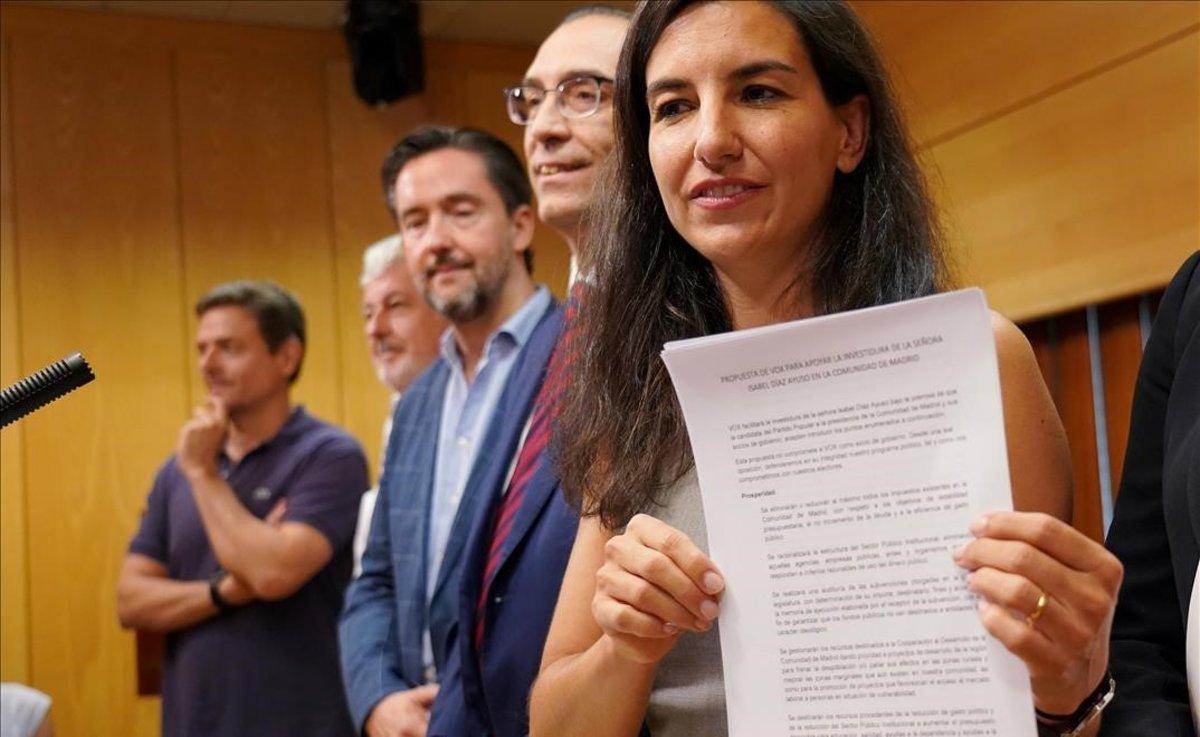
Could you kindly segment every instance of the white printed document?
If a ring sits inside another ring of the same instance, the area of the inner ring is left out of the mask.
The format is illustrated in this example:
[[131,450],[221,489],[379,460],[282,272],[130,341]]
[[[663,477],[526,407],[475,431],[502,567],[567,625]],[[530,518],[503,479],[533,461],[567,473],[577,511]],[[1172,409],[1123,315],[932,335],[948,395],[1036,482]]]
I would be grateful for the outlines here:
[[731,737],[864,737],[869,734],[914,737],[1034,737],[1036,731],[1029,680],[1024,664],[984,631],[963,572],[951,559],[952,550],[970,540],[969,521],[985,512],[1012,509],[997,361],[989,314],[982,291],[970,289],[897,304],[668,344],[662,351],[682,407],[694,453],[707,523],[710,554],[727,579],[719,623]]

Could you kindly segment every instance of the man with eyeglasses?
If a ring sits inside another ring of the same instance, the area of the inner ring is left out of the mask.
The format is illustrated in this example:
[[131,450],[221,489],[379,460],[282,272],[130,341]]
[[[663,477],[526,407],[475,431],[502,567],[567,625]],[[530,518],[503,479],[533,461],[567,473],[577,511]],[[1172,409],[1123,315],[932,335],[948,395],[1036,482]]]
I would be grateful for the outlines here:
[[[539,389],[520,446],[494,450],[514,458],[508,468],[481,479],[477,494],[489,494],[491,501],[476,518],[464,549],[458,619],[427,732],[432,737],[522,737],[528,733],[528,695],[539,668],[542,650],[577,527],[577,514],[563,499],[548,442],[555,400],[570,372],[560,353],[565,340],[562,336]],[[611,99],[612,81],[629,20],[627,12],[603,6],[590,6],[571,13],[542,44],[522,83],[505,89],[507,112],[514,123],[525,126],[524,149],[541,219],[565,239],[575,258],[587,247],[583,218],[592,198],[595,176],[613,144]]]
[[630,20],[626,12],[605,6],[589,6],[574,12],[545,40],[522,82],[505,90],[508,116],[514,123],[525,126],[524,147],[529,174],[537,197],[539,219],[564,237],[575,258],[579,258],[582,237],[582,217],[590,203],[596,171],[613,146],[611,98],[617,58]]

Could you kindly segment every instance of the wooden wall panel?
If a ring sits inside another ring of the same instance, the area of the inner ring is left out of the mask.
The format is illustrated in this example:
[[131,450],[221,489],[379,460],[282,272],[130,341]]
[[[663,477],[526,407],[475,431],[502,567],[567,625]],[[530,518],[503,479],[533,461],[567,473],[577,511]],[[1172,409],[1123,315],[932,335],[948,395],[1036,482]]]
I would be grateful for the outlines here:
[[[366,108],[355,99],[338,34],[13,7],[2,7],[4,40],[16,43],[13,59],[4,58],[5,95],[2,128],[6,177],[2,210],[3,372],[29,371],[80,346],[99,372],[99,381],[4,435],[4,594],[22,616],[4,618],[4,675],[23,678],[52,694],[61,734],[152,736],[158,734],[158,700],[136,698],[134,638],[117,627],[112,599],[116,573],[155,468],[170,451],[187,408],[202,395],[192,358],[193,300],[212,283],[237,276],[273,277],[293,288],[305,303],[312,340],[298,397],[317,413],[336,421],[343,415],[374,458],[387,398],[369,370],[361,333],[357,279],[362,247],[393,229],[378,192],[378,167],[383,154],[399,134],[425,119],[490,128],[518,139],[521,132],[502,119],[481,100],[469,104],[468,78],[481,72],[507,83],[521,75],[534,50],[463,44],[432,44],[430,93],[383,111]],[[29,555],[27,604],[19,596],[26,579],[21,554]],[[14,503],[28,505],[28,525],[14,512]],[[19,623],[36,620],[23,638]]]
[[1200,176],[1197,165],[1200,160],[1200,79],[1195,61],[1200,53],[1200,33],[1194,32],[1141,57],[932,148],[928,153],[941,174],[940,198],[950,216],[950,232],[965,265],[965,283],[984,286],[991,305],[1016,321],[1161,287],[1200,239]]
[[[22,456],[22,427],[19,423],[0,432],[0,603],[0,680],[26,682],[29,678],[28,570],[26,556],[26,512]],[[9,386],[23,375],[19,358],[20,345],[17,306],[16,250],[14,220],[14,197],[8,76],[10,68],[8,44],[4,41],[0,46],[0,385]]]
[[1097,462],[1096,426],[1092,392],[1091,365],[1086,318],[1082,313],[1073,313],[1056,319],[1057,357],[1060,391],[1055,399],[1070,444],[1074,484],[1074,509],[1072,522],[1075,527],[1097,541],[1102,541],[1104,536],[1099,469]]
[[[1089,336],[1086,309],[1026,323],[1021,326],[1031,343],[1041,371],[1062,418],[1071,448],[1075,485],[1075,525],[1097,540],[1103,528],[1102,475],[1107,464],[1108,484],[1114,497],[1118,492],[1129,435],[1132,401],[1143,351],[1143,337],[1140,311],[1144,303],[1155,303],[1162,292],[1150,293],[1095,306],[1097,319],[1095,332]],[[1096,426],[1102,408],[1105,425],[1103,437],[1107,446],[1107,458],[1100,459]],[[1098,372],[1103,392],[1095,392],[1093,378]],[[1099,366],[1091,365],[1094,357],[1099,357]]]
[[341,33],[204,20],[169,18],[138,14],[81,11],[2,2],[4,32],[10,36],[62,37],[65,33],[78,41],[128,47],[135,46],[144,50],[172,51],[178,49],[198,49],[236,53],[281,53],[311,58],[327,58],[344,56],[345,41]]
[[1047,94],[1200,22],[1200,5],[1193,2],[1086,2],[993,0],[898,2],[893,0],[855,1],[854,5],[873,32],[905,102],[915,138],[922,145],[940,141]]
[[381,426],[390,406],[388,393],[375,376],[367,352],[361,315],[361,290],[359,284],[362,252],[366,246],[394,232],[395,225],[386,208],[381,188],[379,172],[385,155],[403,134],[428,119],[428,107],[425,96],[409,98],[384,108],[371,108],[358,99],[353,88],[350,64],[343,59],[327,63],[328,113],[332,158],[333,219],[339,313],[339,348],[343,370],[341,390],[344,426],[363,443],[376,475],[381,454]]
[[1086,319],[1084,312],[1077,312],[1020,326],[1031,342],[1045,381],[1061,417],[1070,447],[1073,474],[1073,526],[1096,540],[1102,540],[1104,533],[1097,454],[1090,360]]
[[[1032,345],[1044,378],[1062,418],[1071,448],[1074,482],[1075,526],[1098,540],[1104,530],[1101,475],[1107,463],[1108,483],[1114,496],[1118,490],[1128,438],[1131,405],[1143,349],[1139,312],[1142,299],[1152,299],[1157,295],[1153,293],[1096,306],[1098,329],[1089,337],[1086,310],[1079,310],[1021,325]],[[1107,458],[1100,461],[1095,422],[1102,408],[1105,421],[1104,436],[1107,446]],[[1094,391],[1095,368],[1099,372],[1103,393]],[[1099,355],[1099,367],[1092,366],[1092,358]]]
[[186,374],[169,56],[163,53],[63,39],[16,38],[11,44],[11,91],[19,303],[22,367],[36,367],[81,348],[97,372],[98,380],[23,421],[29,541],[32,683],[55,698],[55,719],[60,733],[119,737],[156,733],[156,703],[133,701],[132,636],[116,627],[114,583],[127,540],[137,523],[154,469],[170,450],[186,407]]
[[1139,312],[1140,297],[1134,297],[1099,307],[1101,363],[1103,372],[1106,425],[1110,470],[1114,497],[1119,489],[1126,447],[1128,442],[1133,397],[1143,346]]
[[156,697],[162,694],[163,661],[166,644],[166,637],[164,633],[141,630],[135,631],[135,674],[136,694],[140,697]]
[[524,128],[511,122],[507,115],[502,90],[509,85],[519,82],[532,58],[524,66],[510,69],[470,69],[465,76],[465,89],[466,115],[473,125],[490,131],[503,140],[523,158],[523,138]]
[[[226,54],[182,51],[176,61],[183,241],[188,304],[218,282],[241,278],[272,278],[296,294],[305,309],[308,335],[306,357],[294,397],[321,418],[337,423],[341,419],[337,305],[335,294],[331,191],[324,60],[270,55]],[[193,379],[193,402],[205,396],[197,377]],[[189,335],[194,335],[194,320],[188,320]]]
[[464,88],[465,84],[466,71],[454,45],[425,44],[425,91],[421,96],[426,102],[429,115],[428,123],[453,124],[467,119],[467,101],[465,96],[453,92]]
[[[471,105],[478,104],[467,91],[469,74],[481,72],[510,73],[521,76],[532,61],[536,49],[512,46],[473,44],[450,42],[431,42],[426,45],[426,90],[424,95],[428,100],[433,121],[455,124],[474,123],[471,119]],[[512,83],[509,79],[503,83],[502,87]]]

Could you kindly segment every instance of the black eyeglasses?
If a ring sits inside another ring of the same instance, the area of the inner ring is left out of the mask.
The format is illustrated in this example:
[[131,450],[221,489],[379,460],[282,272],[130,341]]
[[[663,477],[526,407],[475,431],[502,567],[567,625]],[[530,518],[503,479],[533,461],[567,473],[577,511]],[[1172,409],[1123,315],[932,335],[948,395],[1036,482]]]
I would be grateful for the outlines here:
[[[563,117],[574,119],[583,118],[593,114],[599,109],[602,101],[602,85],[612,84],[613,80],[605,77],[588,75],[576,77],[563,81],[553,90],[556,94],[556,108]],[[514,85],[504,89],[508,116],[516,125],[527,125],[536,113],[538,107],[551,91],[530,85]]]

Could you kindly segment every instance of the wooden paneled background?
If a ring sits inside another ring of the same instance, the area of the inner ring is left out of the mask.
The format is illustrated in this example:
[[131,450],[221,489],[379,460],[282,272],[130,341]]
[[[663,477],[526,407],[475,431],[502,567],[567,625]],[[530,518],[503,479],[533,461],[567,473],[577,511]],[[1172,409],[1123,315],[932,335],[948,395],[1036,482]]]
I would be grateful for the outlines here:
[[1071,447],[1075,489],[1074,526],[1099,541],[1106,535],[1119,486],[1128,436],[1134,386],[1142,352],[1162,291],[1156,291],[1023,323],[1022,327],[1031,342],[1040,367],[1064,425]]
[[[52,694],[60,734],[121,737],[157,735],[158,700],[136,696],[134,638],[117,628],[113,600],[116,572],[155,468],[170,450],[188,407],[201,397],[192,361],[192,300],[217,281],[244,276],[276,278],[297,292],[307,308],[312,339],[297,397],[318,414],[350,428],[375,458],[386,398],[370,371],[360,332],[357,280],[361,248],[391,231],[376,176],[383,153],[408,127],[426,121],[468,123],[491,129],[519,147],[520,131],[504,118],[498,90],[521,75],[534,49],[430,42],[427,49],[427,92],[386,109],[369,109],[355,99],[340,34],[4,5],[0,8],[0,382],[5,385],[74,349],[83,349],[100,377],[96,383],[0,434],[0,678],[27,682]],[[1076,469],[1078,526],[1097,537],[1120,473],[1132,379],[1157,291],[1200,241],[1200,80],[1200,5],[1193,3],[856,2],[883,49],[942,207],[964,283],[983,285],[993,306],[1021,323],[1031,337],[1071,438]],[[566,278],[566,249],[543,229],[536,243],[537,275],[561,292]]]
[[[193,300],[213,284],[235,277],[271,277],[295,291],[307,309],[310,343],[296,396],[316,414],[350,428],[375,460],[388,399],[370,369],[362,340],[358,280],[362,247],[394,231],[379,190],[378,167],[391,144],[413,125],[431,120],[491,128],[520,150],[521,131],[503,116],[500,88],[523,75],[534,49],[433,43],[427,48],[428,92],[386,109],[372,109],[356,100],[340,34],[3,5],[2,185],[3,383],[81,348],[99,376],[97,382],[3,433],[3,678],[29,682],[53,695],[60,734],[123,737],[158,734],[158,700],[135,696],[134,637],[116,627],[112,588],[125,545],[137,522],[153,471],[171,449],[185,412],[203,396],[192,361]],[[568,252],[558,239],[542,228],[535,242],[536,276],[563,292]]]
[[905,107],[958,256],[962,283],[985,286],[991,305],[1015,320],[1026,320],[1145,292],[1159,287],[1200,243],[1200,73],[1200,2],[895,1],[854,3],[875,33]]

